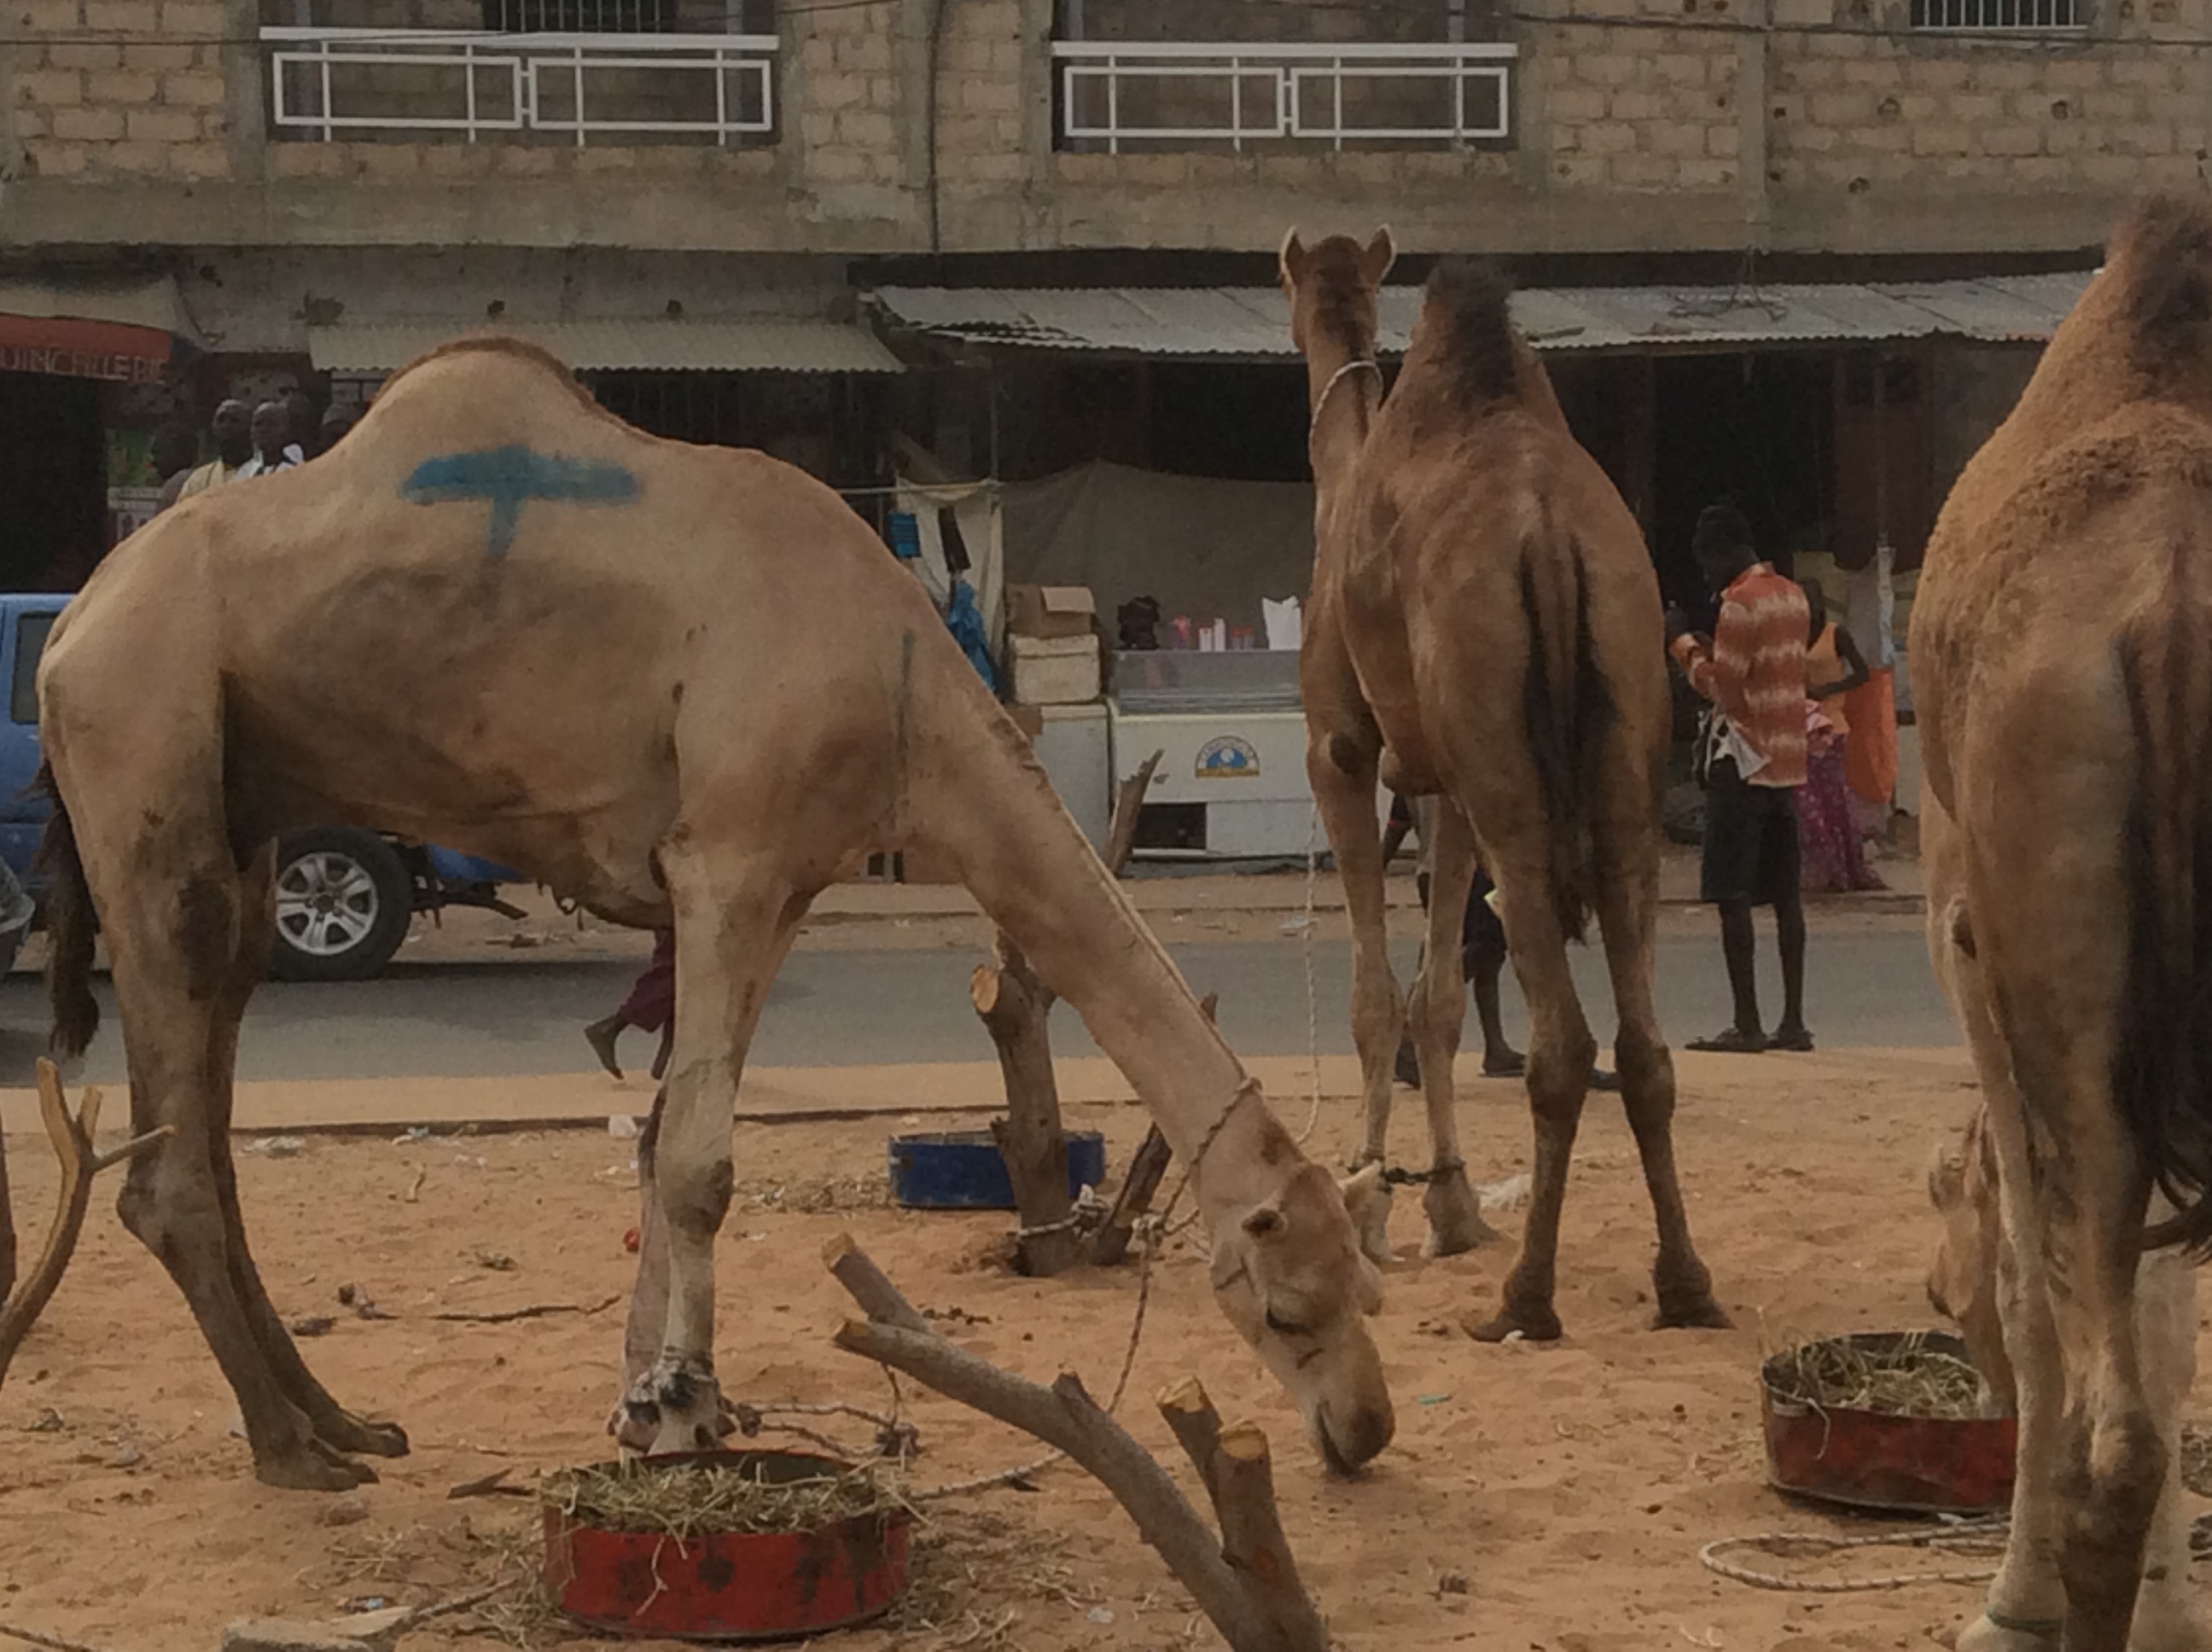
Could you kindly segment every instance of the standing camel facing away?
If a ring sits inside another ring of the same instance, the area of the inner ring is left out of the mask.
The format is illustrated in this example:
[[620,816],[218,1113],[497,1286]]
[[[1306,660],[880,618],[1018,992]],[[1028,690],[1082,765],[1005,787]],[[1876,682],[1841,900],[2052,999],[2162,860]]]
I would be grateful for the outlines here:
[[554,358],[495,337],[448,344],[394,377],[346,442],[307,467],[185,501],[112,553],[55,627],[38,678],[50,788],[56,1045],[74,1054],[91,1038],[94,920],[107,939],[130,1068],[135,1129],[176,1133],[132,1164],[119,1212],[180,1286],[238,1399],[259,1475],[271,1484],[330,1489],[370,1477],[349,1454],[404,1452],[404,1434],[343,1410],[310,1375],[256,1274],[238,1205],[228,1134],[239,1022],[267,960],[274,835],[313,821],[343,820],[494,856],[616,922],[676,930],[677,1030],[657,1147],[664,1256],[641,1261],[634,1312],[653,1358],[629,1383],[616,1422],[625,1446],[667,1452],[713,1442],[721,1419],[714,1369],[714,1241],[732,1194],[732,1114],[742,1065],[772,980],[813,896],[877,851],[918,845],[950,858],[981,903],[1112,1054],[1198,1181],[1218,1305],[1297,1400],[1319,1452],[1338,1468],[1373,1458],[1395,1426],[1377,1351],[1363,1320],[1380,1295],[1328,1174],[1305,1160],[1057,800],[1017,727],[994,701],[921,592],[835,492],[764,455],[651,439],[598,408]]
[[1279,258],[1296,341],[1310,364],[1318,550],[1303,663],[1310,778],[1346,885],[1358,944],[1354,1023],[1368,1084],[1370,1155],[1381,1155],[1399,1022],[1384,947],[1376,783],[1438,800],[1426,964],[1411,1016],[1437,1154],[1430,1210],[1437,1249],[1460,1248],[1476,1205],[1458,1162],[1452,1073],[1464,1003],[1455,941],[1477,850],[1498,887],[1509,947],[1531,1018],[1528,1077],[1536,1143],[1532,1204],[1499,1315],[1473,1330],[1480,1339],[1558,1337],[1554,1290],[1558,1230],[1571,1154],[1596,1048],[1569,971],[1566,946],[1596,911],[1620,1016],[1616,1063],[1657,1219],[1656,1291],[1660,1326],[1726,1326],[1690,1236],[1672,1150],[1674,1075],[1651,1000],[1662,808],[1671,709],[1657,581],[1636,523],[1604,473],[1571,435],[1539,361],[1510,325],[1504,283],[1487,268],[1448,260],[1433,273],[1396,387],[1383,402],[1376,361],[1376,290],[1393,258],[1387,230],[1365,246],[1338,235],[1307,249],[1293,230]]
[[[2127,1643],[2130,1652],[2200,1652],[2209,1643],[2190,1576],[2191,1531],[2179,1451],[2182,1412],[2195,1378],[2197,1315],[2194,1269],[2179,1252],[2171,1248],[2145,1254],[2136,1281],[2135,1323],[2147,1399],[2169,1463],[2146,1544],[2142,1586]],[[2006,1278],[2017,1277],[2018,1263],[2003,1256],[2004,1236],[1997,1163],[1985,1107],[1969,1121],[1955,1149],[1938,1149],[1929,1167],[1927,1187],[1943,1226],[1928,1283],[1928,1297],[1938,1312],[1955,1320],[1986,1391],[1988,1416],[2015,1415],[2019,1390],[2002,1333],[2000,1307]],[[2154,1221],[2172,1216],[2172,1208],[2154,1193],[2150,1212]]]
[[[2136,1327],[2137,1274],[2147,1246],[2212,1247],[2212,213],[2201,200],[2163,199],[2142,208],[2116,234],[2106,266],[2057,333],[2016,409],[1966,468],[1945,505],[1929,548],[1914,614],[1911,662],[1925,771],[1924,842],[1931,957],[1972,1048],[1984,1096],[2003,1213],[1998,1305],[2021,1412],[2010,1544],[1984,1617],[1960,1637],[1960,1652],[2118,1652],[2127,1645],[2166,1463]],[[2154,1188],[2172,1210],[2146,1233]]]

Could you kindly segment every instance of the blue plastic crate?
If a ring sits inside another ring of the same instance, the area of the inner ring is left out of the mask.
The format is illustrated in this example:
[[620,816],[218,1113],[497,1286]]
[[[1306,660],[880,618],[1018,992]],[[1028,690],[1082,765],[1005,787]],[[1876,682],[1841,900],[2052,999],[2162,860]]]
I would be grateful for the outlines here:
[[[1014,1210],[1016,1203],[1007,1169],[993,1135],[987,1130],[893,1137],[888,1145],[890,1187],[896,1203],[909,1208]],[[1073,1198],[1083,1187],[1099,1186],[1105,1178],[1105,1145],[1098,1132],[1069,1132],[1066,1135],[1069,1194]]]

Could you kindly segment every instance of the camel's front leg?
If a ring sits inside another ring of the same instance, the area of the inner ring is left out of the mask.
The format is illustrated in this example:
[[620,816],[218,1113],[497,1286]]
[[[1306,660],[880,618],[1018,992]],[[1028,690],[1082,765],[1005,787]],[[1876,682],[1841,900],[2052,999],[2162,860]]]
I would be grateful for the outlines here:
[[[732,1196],[732,1119],[743,1062],[770,985],[805,906],[793,880],[758,857],[688,846],[663,853],[663,865],[677,914],[675,1041],[652,1155],[662,1220],[646,1236],[665,1244],[666,1313],[657,1359],[627,1387],[613,1425],[617,1438],[627,1449],[657,1455],[711,1448],[720,1436],[723,1414],[714,1360],[714,1288],[713,1247]],[[641,1248],[641,1278],[650,1278],[662,1260]]]
[[1480,1201],[1468,1175],[1458,1138],[1455,1066],[1464,1017],[1466,984],[1461,954],[1464,918],[1476,865],[1476,845],[1471,828],[1455,803],[1436,797],[1424,811],[1424,830],[1430,833],[1431,880],[1425,963],[1411,998],[1411,1019],[1428,1117],[1433,1152],[1423,1207],[1430,1223],[1429,1255],[1445,1256],[1463,1253],[1496,1235],[1482,1219]]
[[1394,1064],[1404,1029],[1403,1011],[1388,954],[1385,884],[1376,805],[1378,752],[1371,742],[1313,726],[1310,730],[1307,763],[1310,782],[1343,888],[1353,944],[1352,1018],[1353,1039],[1361,1065],[1367,1131],[1358,1165],[1386,1157]]

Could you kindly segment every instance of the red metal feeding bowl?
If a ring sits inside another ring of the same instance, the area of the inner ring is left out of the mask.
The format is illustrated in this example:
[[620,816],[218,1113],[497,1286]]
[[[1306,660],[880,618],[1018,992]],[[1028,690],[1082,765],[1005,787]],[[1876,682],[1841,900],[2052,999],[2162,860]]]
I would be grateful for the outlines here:
[[[863,1623],[887,1610],[907,1587],[910,1520],[902,1511],[845,1518],[800,1534],[708,1534],[684,1540],[664,1534],[615,1532],[582,1523],[550,1507],[544,1513],[544,1584],[566,1614],[591,1627],[624,1635],[705,1641],[757,1641],[800,1638]],[[825,1458],[793,1452],[702,1452],[653,1460],[655,1464],[740,1468],[775,1485],[836,1475],[842,1466]]]
[[[1771,1482],[1779,1490],[1856,1509],[1923,1514],[1975,1515],[2002,1512],[2009,1506],[2017,1440],[2014,1418],[1958,1419],[1905,1417],[1856,1409],[1814,1406],[1788,1394],[1784,1356],[1777,1355],[1762,1368],[1762,1406]],[[1837,1340],[1875,1353],[1893,1351],[1914,1339],[1909,1334],[1874,1333]],[[1966,1359],[1966,1347],[1956,1337],[1927,1333],[1916,1338],[1923,1348]]]

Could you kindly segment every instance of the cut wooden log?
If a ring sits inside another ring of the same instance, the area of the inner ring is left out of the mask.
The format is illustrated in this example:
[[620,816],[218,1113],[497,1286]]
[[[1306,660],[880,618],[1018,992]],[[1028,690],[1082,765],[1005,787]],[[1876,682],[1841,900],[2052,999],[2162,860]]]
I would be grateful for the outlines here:
[[172,1133],[166,1126],[100,1154],[94,1146],[100,1106],[100,1091],[89,1087],[84,1091],[76,1117],[70,1115],[57,1067],[43,1057],[37,1062],[36,1077],[42,1119],[60,1166],[61,1188],[46,1242],[30,1274],[0,1308],[0,1384],[23,1339],[58,1288],[76,1246],[88,1210],[93,1180],[100,1170],[143,1151]]
[[1008,1170],[1021,1226],[1017,1240],[1017,1265],[1025,1275],[1050,1278],[1081,1261],[1085,1239],[1073,1224],[1073,1204],[1067,1186],[1067,1151],[1048,1033],[1048,1017],[1054,996],[1031,969],[1021,951],[1002,932],[998,938],[996,962],[977,966],[971,976],[971,1001],[997,1049],[1006,1100],[1006,1117],[993,1121],[993,1132]]
[[1221,1531],[1224,1555],[1243,1580],[1248,1598],[1273,1628],[1281,1646],[1328,1646],[1327,1627],[1302,1584],[1282,1528],[1273,1489],[1271,1461],[1267,1440],[1257,1425],[1246,1421],[1221,1429],[1214,1457],[1212,1491]]
[[[1328,1652],[1327,1627],[1304,1591],[1282,1534],[1264,1435],[1249,1424],[1222,1430],[1211,1402],[1194,1378],[1173,1386],[1161,1396],[1161,1409],[1205,1479],[1223,1527],[1218,1537],[1179,1491],[1164,1468],[1091,1399],[1079,1378],[1065,1372],[1048,1388],[1007,1373],[929,1331],[872,1316],[868,1322],[848,1321],[836,1333],[836,1345],[904,1373],[947,1397],[1022,1430],[1057,1449],[1104,1484],[1235,1652]],[[848,1242],[830,1248],[833,1270],[864,1309],[888,1291],[894,1309],[913,1312],[878,1268]]]
[[823,1248],[823,1264],[872,1321],[889,1324],[921,1333],[935,1335],[927,1321],[916,1310],[848,1233],[838,1233]]

